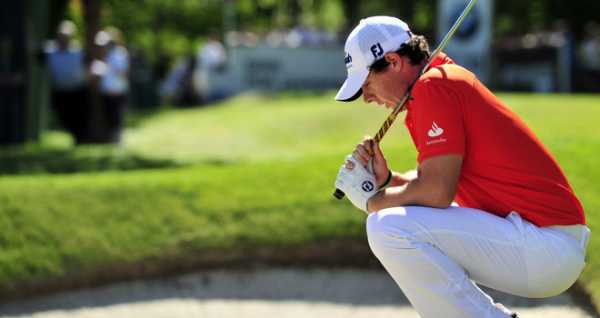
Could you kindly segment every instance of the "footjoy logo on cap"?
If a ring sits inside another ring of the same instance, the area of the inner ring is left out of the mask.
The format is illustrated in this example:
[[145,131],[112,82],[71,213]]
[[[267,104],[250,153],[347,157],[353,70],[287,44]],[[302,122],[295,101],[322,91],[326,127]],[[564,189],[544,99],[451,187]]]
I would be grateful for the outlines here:
[[380,43],[378,41],[376,44],[372,45],[370,49],[372,54],[375,59],[377,59],[383,55],[384,51]]
[[366,192],[371,192],[374,188],[374,186],[372,182],[367,180],[362,183],[362,189]]
[[351,55],[347,53],[344,60],[347,68],[350,68],[352,65],[352,59]]

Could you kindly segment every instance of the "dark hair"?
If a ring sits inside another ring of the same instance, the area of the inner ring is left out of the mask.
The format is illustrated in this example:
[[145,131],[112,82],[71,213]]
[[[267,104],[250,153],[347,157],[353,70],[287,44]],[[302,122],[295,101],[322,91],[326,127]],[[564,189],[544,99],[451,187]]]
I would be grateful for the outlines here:
[[[429,58],[431,53],[430,54],[429,45],[425,37],[421,35],[417,35],[412,37],[409,41],[401,45],[399,49],[394,52],[400,55],[408,57],[412,65],[418,65]],[[369,68],[371,70],[375,72],[380,72],[386,69],[390,63],[383,58],[381,58],[373,63]]]

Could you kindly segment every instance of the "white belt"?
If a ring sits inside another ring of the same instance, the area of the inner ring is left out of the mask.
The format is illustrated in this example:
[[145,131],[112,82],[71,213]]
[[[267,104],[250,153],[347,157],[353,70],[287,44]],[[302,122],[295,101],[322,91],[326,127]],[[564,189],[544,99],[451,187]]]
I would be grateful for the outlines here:
[[547,228],[555,229],[560,231],[576,239],[580,244],[581,248],[585,251],[589,240],[590,232],[591,232],[587,226],[579,224],[575,225],[567,225],[569,226],[562,225],[550,226]]

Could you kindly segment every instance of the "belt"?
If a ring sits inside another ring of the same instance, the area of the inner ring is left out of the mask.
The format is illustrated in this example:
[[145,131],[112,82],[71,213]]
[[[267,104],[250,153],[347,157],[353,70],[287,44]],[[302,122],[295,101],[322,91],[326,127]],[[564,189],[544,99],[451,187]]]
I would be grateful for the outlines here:
[[562,232],[576,239],[580,244],[581,248],[585,251],[588,243],[590,234],[591,232],[587,226],[579,224],[575,225],[563,225],[549,226],[548,228],[554,229]]

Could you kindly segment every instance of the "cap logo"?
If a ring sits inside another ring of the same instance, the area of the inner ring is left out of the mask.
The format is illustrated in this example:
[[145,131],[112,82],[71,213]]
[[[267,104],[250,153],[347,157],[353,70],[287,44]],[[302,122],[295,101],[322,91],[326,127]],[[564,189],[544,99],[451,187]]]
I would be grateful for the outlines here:
[[383,55],[383,50],[381,45],[379,42],[373,45],[372,45],[370,49],[375,59],[377,59]]
[[350,68],[352,65],[352,59],[351,55],[347,53],[344,59],[345,63],[347,68]]

